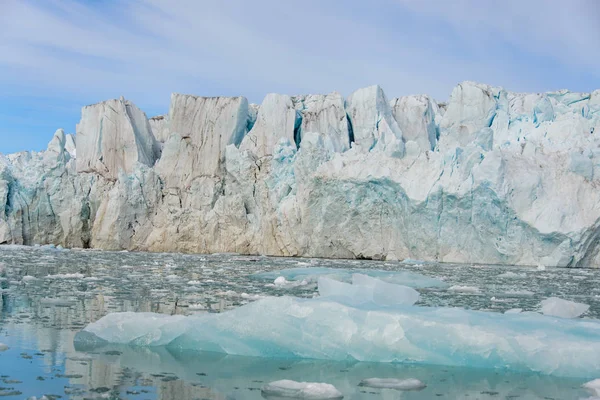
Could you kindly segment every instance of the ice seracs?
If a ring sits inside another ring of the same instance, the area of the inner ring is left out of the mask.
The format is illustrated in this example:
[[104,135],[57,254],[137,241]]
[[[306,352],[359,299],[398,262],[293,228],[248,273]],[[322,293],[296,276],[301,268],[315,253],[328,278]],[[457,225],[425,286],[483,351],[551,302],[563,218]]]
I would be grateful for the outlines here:
[[95,173],[109,179],[116,180],[120,171],[131,173],[136,163],[153,166],[160,153],[160,149],[154,137],[146,115],[131,102],[122,99],[110,100],[83,108],[81,121],[77,126],[77,171]]
[[583,267],[600,266],[600,151],[600,96],[596,93],[559,92],[526,94],[474,82],[463,82],[454,89],[447,104],[424,95],[389,100],[380,86],[359,89],[346,98],[335,92],[325,95],[267,95],[259,107],[242,97],[203,97],[173,94],[168,114],[149,119],[133,103],[122,98],[84,107],[75,139],[59,129],[45,151],[0,156],[0,244],[58,244],[68,247],[88,247],[118,250],[178,251],[218,253],[231,252],[268,255],[389,260],[416,259],[427,261]]

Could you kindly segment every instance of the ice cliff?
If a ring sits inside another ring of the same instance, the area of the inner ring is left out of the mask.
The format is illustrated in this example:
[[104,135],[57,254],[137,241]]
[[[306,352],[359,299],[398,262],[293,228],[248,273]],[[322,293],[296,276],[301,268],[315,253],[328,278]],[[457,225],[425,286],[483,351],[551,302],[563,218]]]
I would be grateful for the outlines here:
[[168,114],[150,118],[130,102],[120,98],[85,107],[74,137],[57,130],[46,151],[0,155],[0,243],[33,244],[55,243],[66,247],[191,252],[231,252],[291,256],[390,259],[415,259],[461,262],[592,267],[600,266],[600,92],[578,93],[563,91],[541,94],[524,94],[466,81],[455,88],[446,104],[423,95],[389,99],[379,86],[360,89],[344,99],[340,94],[293,96],[268,94],[261,105],[249,104],[245,97],[212,98],[173,94]]

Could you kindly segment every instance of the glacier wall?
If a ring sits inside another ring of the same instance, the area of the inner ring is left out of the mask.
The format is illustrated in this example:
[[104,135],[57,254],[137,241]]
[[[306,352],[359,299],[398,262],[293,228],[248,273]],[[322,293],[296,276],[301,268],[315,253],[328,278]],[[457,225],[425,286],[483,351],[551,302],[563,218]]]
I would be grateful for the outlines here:
[[173,94],[168,114],[148,119],[134,104],[121,98],[85,107],[75,136],[57,130],[46,151],[0,155],[0,243],[33,244],[55,243],[68,247],[159,251],[216,252],[343,258],[402,259],[407,258],[437,261],[585,267],[600,267],[600,92],[578,93],[564,91],[540,94],[524,94],[466,81],[455,88],[446,104],[425,96],[410,96],[389,100],[379,86],[360,89],[345,99],[339,94],[294,96],[268,94],[261,105],[249,104],[245,97],[202,97]]

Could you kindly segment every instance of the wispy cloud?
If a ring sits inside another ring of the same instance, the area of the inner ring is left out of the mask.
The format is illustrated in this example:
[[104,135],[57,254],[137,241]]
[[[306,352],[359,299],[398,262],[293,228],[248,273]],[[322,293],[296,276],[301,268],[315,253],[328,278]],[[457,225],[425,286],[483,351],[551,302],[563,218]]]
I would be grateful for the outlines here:
[[[101,0],[92,2],[71,0],[5,0],[0,6],[0,105],[10,108],[0,118],[0,151],[12,151],[19,148],[11,138],[14,132],[34,138],[35,148],[41,148],[51,134],[50,123],[72,131],[78,118],[78,106],[124,95],[152,114],[166,111],[170,93],[175,91],[203,95],[244,95],[258,103],[267,92],[299,93],[339,91],[346,95],[360,87],[379,82],[390,97],[414,93],[428,93],[445,100],[455,84],[466,79],[483,81],[520,91],[541,91],[567,87],[577,90],[591,90],[600,84],[598,66],[600,62],[600,13],[596,0],[576,0],[568,2],[553,0],[505,1],[458,0],[452,1],[381,0],[369,2],[355,0],[306,0],[301,3],[275,0],[249,1],[241,0]],[[39,114],[32,116],[48,123],[31,122],[31,109],[23,119],[25,99],[38,108]],[[42,106],[46,100],[60,110],[52,112]]]

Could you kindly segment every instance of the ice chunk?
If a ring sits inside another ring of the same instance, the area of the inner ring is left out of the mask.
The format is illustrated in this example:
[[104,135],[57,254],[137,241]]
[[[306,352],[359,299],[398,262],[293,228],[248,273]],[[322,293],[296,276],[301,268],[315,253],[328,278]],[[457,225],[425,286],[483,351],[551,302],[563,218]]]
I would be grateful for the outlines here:
[[523,273],[517,273],[510,271],[508,271],[499,275],[498,274],[498,278],[512,278],[516,279],[521,278],[525,278],[527,275]]
[[60,274],[50,275],[46,276],[46,278],[51,279],[80,279],[84,278],[84,275],[80,273],[68,273],[64,274]]
[[343,398],[342,393],[331,384],[324,383],[298,382],[290,380],[279,380],[265,385],[261,390],[264,397],[282,397],[306,399],[339,399]]
[[520,308],[514,308],[512,309],[507,310],[503,313],[508,314],[520,314],[523,310]]
[[375,278],[360,274],[354,274],[352,277],[352,285],[323,277],[319,279],[319,294],[323,297],[330,297],[344,304],[353,305],[357,305],[370,302],[385,307],[401,305],[414,305],[419,299],[419,293],[415,290],[406,286],[398,285],[385,282]]
[[282,277],[289,281],[296,281],[317,282],[320,277],[326,277],[345,282],[351,282],[353,274],[357,273],[380,279],[381,280],[390,283],[398,284],[415,288],[425,288],[434,287],[443,288],[448,286],[446,283],[438,279],[429,277],[424,275],[408,271],[388,271],[372,269],[353,269],[333,268],[316,267],[312,268],[294,268],[254,274],[254,278],[266,280],[273,280]]
[[480,293],[480,292],[479,288],[468,286],[454,285],[450,287],[449,286],[448,291],[451,291],[465,293]]
[[587,312],[590,306],[586,304],[573,302],[555,297],[551,297],[541,302],[541,311],[544,315],[553,316],[564,318],[576,318]]
[[591,381],[584,384],[583,387],[590,391],[594,396],[599,397],[600,397],[600,379],[596,379]]
[[570,319],[550,318],[536,313],[507,314],[451,308],[406,306],[396,307],[383,307],[370,303],[352,306],[327,298],[302,299],[284,296],[267,298],[218,314],[205,314],[189,316],[171,316],[148,313],[112,313],[89,325],[76,336],[76,344],[92,346],[107,342],[142,346],[164,346],[179,350],[192,349],[248,356],[286,358],[302,358],[380,362],[399,362],[483,368],[506,368],[521,371],[525,370],[555,375],[587,377],[600,373],[600,321],[588,319]]
[[8,350],[9,348],[6,344],[0,343],[0,352],[2,352]]
[[375,388],[383,388],[401,390],[420,390],[426,387],[424,383],[417,379],[413,378],[405,379],[383,378],[368,378],[370,379],[365,379],[360,382],[358,386],[363,386]]

